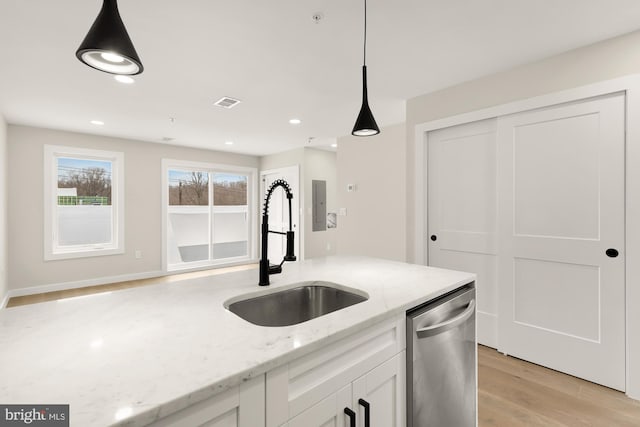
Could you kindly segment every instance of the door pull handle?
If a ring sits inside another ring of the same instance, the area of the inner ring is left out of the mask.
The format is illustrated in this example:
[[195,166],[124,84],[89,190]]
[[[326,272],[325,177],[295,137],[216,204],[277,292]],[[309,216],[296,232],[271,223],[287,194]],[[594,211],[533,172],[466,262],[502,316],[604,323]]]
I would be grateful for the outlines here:
[[606,250],[606,255],[611,258],[614,258],[618,256],[619,254],[618,250],[614,249],[615,248],[610,248]]
[[365,420],[365,427],[370,427],[370,403],[365,400],[360,398],[358,401],[358,404],[364,407],[365,411],[365,416],[364,414]]
[[352,410],[350,408],[346,407],[345,409],[344,407],[344,413],[350,418],[350,422],[349,427],[356,427],[356,413]]

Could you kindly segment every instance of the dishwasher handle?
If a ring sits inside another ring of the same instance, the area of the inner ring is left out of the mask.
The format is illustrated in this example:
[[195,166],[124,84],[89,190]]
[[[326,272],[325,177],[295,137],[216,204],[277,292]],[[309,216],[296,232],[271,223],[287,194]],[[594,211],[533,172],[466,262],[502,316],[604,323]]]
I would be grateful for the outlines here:
[[454,317],[437,324],[421,328],[416,331],[418,338],[425,338],[433,336],[454,328],[465,322],[469,318],[474,314],[476,304],[474,298],[469,303],[465,310],[461,313]]

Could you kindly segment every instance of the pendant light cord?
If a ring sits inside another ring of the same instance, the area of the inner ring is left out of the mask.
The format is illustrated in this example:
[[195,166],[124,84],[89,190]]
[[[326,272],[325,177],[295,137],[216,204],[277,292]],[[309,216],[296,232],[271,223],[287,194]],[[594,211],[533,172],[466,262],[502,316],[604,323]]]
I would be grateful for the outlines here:
[[366,53],[367,33],[367,0],[364,0],[364,39],[363,60],[363,65],[366,66]]

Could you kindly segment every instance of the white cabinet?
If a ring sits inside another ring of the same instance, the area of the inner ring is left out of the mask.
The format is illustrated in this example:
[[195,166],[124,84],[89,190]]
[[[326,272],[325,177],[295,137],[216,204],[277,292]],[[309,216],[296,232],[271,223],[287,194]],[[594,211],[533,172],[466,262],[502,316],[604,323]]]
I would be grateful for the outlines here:
[[213,427],[256,427],[265,425],[265,413],[264,374],[231,389],[204,400],[150,424],[154,427],[196,427],[200,426]]
[[160,419],[151,425],[155,427],[190,427],[194,426],[219,427],[350,427],[349,418],[344,411],[347,407],[356,413],[357,427],[365,427],[365,407],[358,402],[363,398],[370,406],[371,427],[403,427],[405,423],[405,313],[394,318],[377,324],[327,345],[229,390]]
[[349,418],[345,412],[346,407],[354,412],[358,427],[365,427],[366,405],[369,405],[370,427],[403,427],[405,423],[405,352],[403,351],[361,377],[301,413],[289,421],[286,427],[349,427]]
[[286,427],[350,427],[343,409],[352,406],[352,386],[349,384],[338,391],[332,394],[313,406],[307,409],[284,425]]
[[357,414],[358,426],[364,427],[364,421],[365,411],[363,406],[358,403],[361,398],[370,405],[370,427],[405,427],[406,409],[405,352],[403,351],[381,365],[375,368],[365,375],[353,382],[353,397],[352,408]]
[[364,407],[357,402],[361,398],[370,403],[372,426],[389,427],[404,425],[405,413],[405,316],[403,315],[370,327],[360,332],[339,340],[267,373],[266,384],[267,427],[291,426],[350,426],[343,408],[348,407],[357,413],[358,427],[364,427]]

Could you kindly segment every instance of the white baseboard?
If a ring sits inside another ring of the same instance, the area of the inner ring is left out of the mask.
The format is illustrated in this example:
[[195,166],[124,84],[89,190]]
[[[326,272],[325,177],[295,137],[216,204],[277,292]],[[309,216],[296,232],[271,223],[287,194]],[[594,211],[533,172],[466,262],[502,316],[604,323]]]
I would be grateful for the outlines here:
[[497,348],[497,315],[489,313],[478,311],[476,319],[477,321],[477,339],[478,343],[492,348]]
[[0,310],[5,308],[8,302],[10,297],[9,292],[8,290],[7,292],[4,296],[1,302],[0,303]]
[[9,290],[1,307],[4,308],[11,297],[17,297],[50,292],[74,289],[92,286],[129,281],[132,280],[138,280],[164,276],[168,273],[161,271],[146,272],[95,278],[77,281],[51,284],[29,287],[15,289]]

